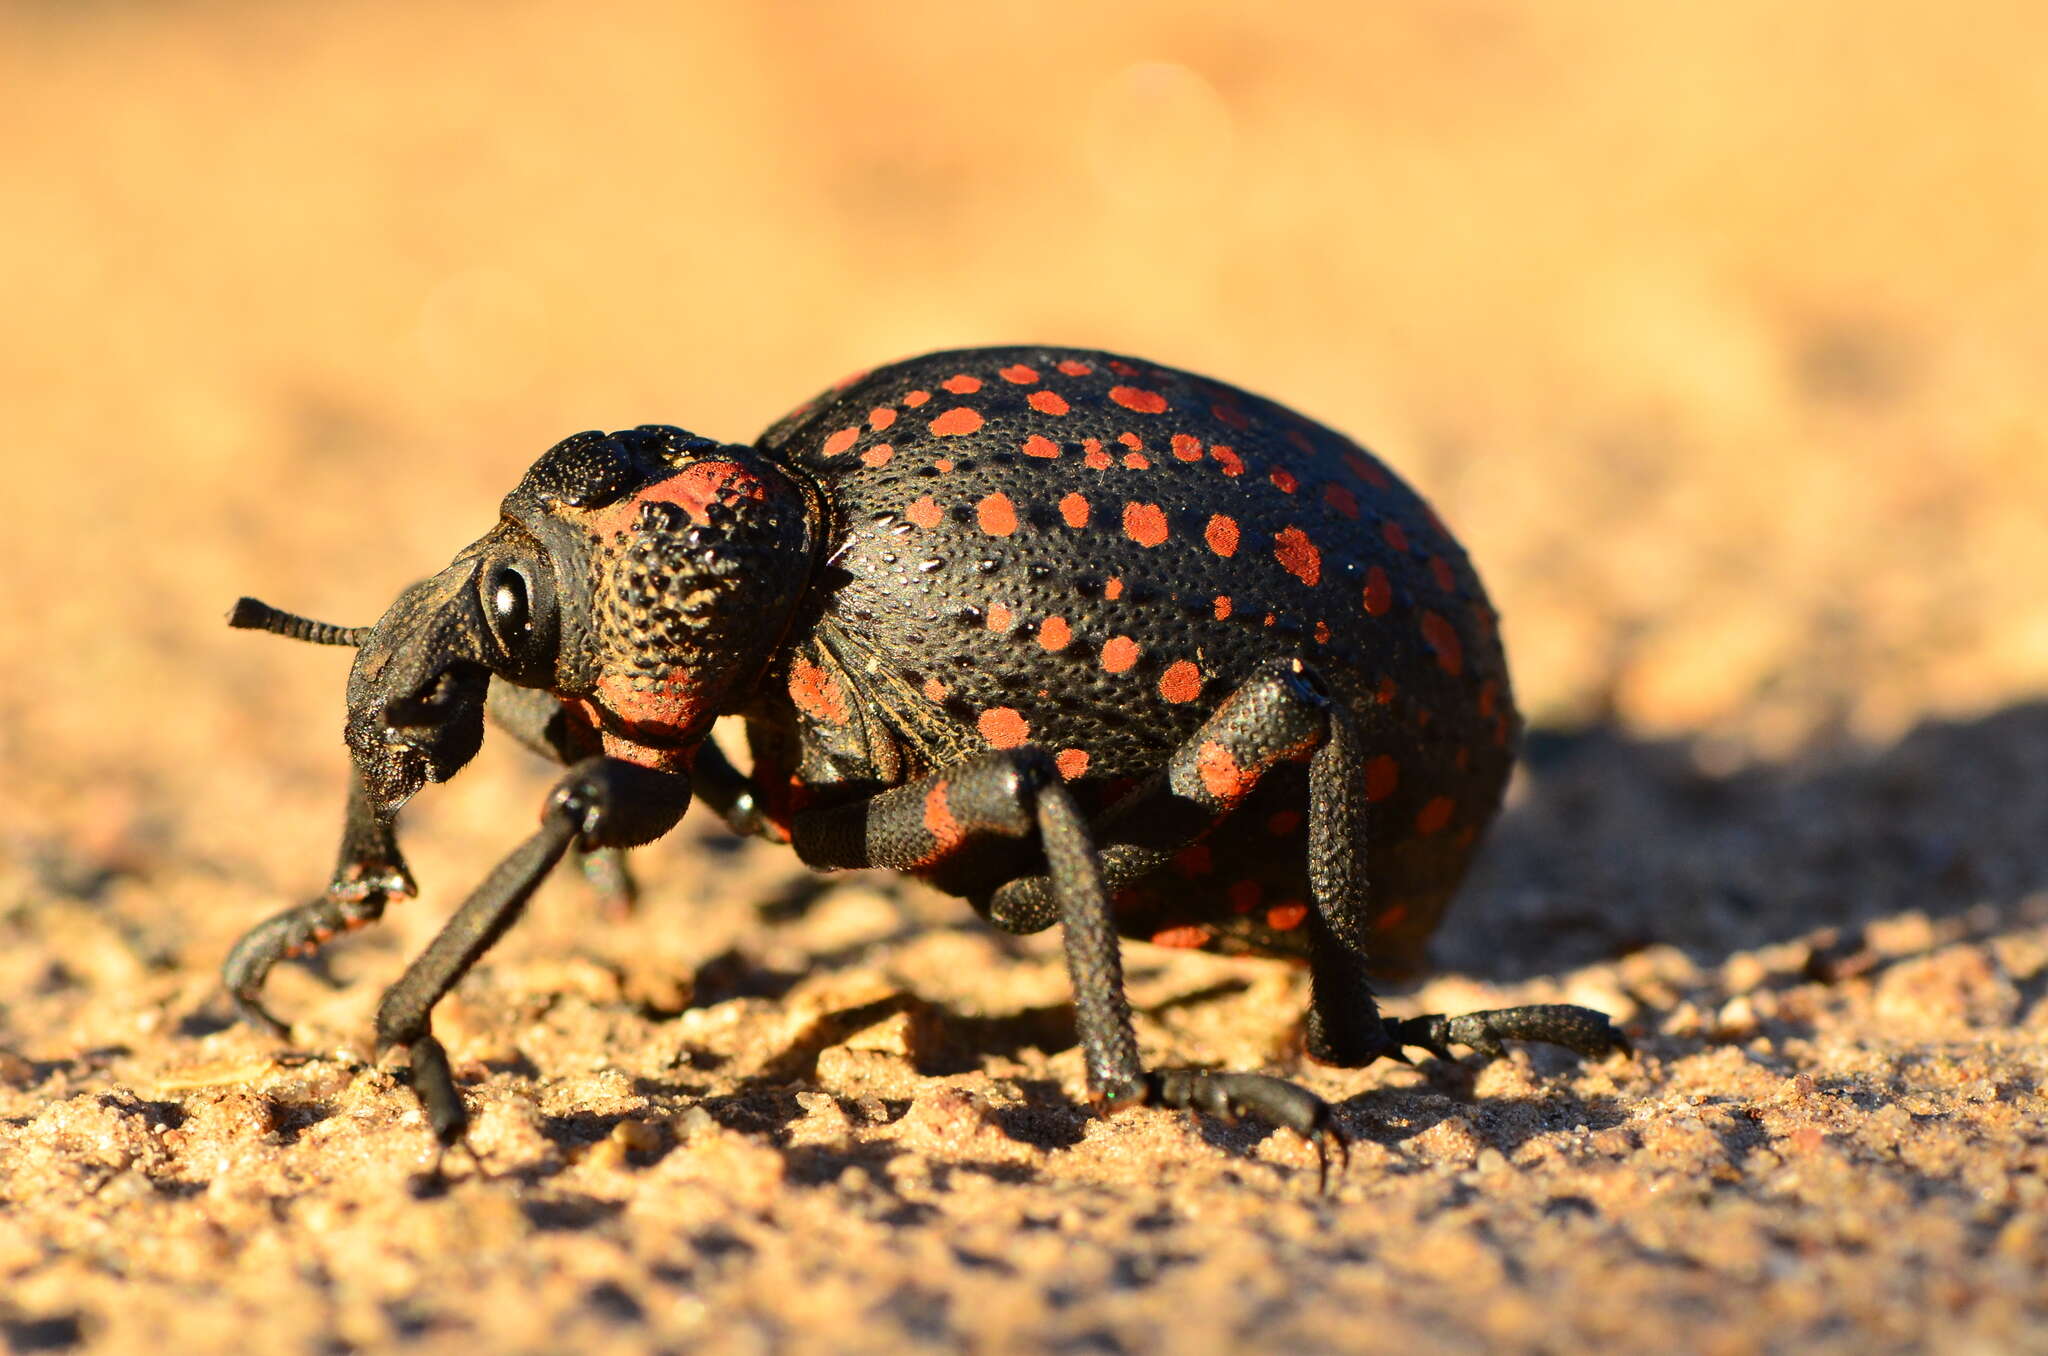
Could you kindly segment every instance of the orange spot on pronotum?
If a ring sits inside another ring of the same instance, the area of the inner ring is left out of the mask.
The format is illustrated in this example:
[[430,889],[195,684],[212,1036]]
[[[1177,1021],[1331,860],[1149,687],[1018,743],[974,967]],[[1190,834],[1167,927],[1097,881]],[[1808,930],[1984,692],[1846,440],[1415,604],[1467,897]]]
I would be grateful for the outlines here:
[[906,517],[917,526],[928,530],[937,526],[944,519],[943,511],[928,494],[912,502],[906,510]]
[[1415,823],[1417,834],[1427,836],[1440,831],[1449,823],[1456,807],[1450,797],[1441,795],[1431,799],[1417,815]]
[[1440,666],[1454,677],[1462,672],[1462,645],[1456,630],[1441,616],[1434,612],[1424,612],[1420,619],[1420,626],[1425,640],[1435,652]]
[[1062,416],[1068,413],[1070,407],[1065,398],[1050,390],[1033,391],[1027,399],[1030,406],[1041,413],[1057,416]]
[[1074,747],[1060,750],[1055,759],[1056,768],[1064,780],[1075,780],[1086,774],[1090,761],[1090,754],[1085,750]]
[[984,422],[982,415],[969,407],[961,406],[946,411],[930,422],[930,431],[937,436],[958,436],[972,433],[981,428]]
[[1018,518],[1014,504],[1006,494],[998,492],[987,496],[978,501],[976,507],[978,523],[985,533],[996,536],[1007,536],[1015,532],[1018,525]]
[[1123,512],[1123,528],[1126,535],[1140,546],[1153,547],[1165,541],[1168,534],[1167,518],[1158,504],[1146,504],[1133,501],[1126,503]]
[[1140,647],[1131,637],[1122,635],[1112,637],[1104,643],[1100,652],[1100,660],[1104,669],[1111,673],[1122,673],[1131,669],[1136,663],[1140,653]]
[[1084,496],[1077,492],[1070,492],[1060,500],[1058,506],[1064,522],[1071,528],[1081,528],[1086,526],[1090,517],[1090,506]]
[[980,733],[994,748],[1003,749],[1018,747],[1029,738],[1029,724],[1020,712],[1011,707],[994,707],[981,713],[977,722]]
[[855,427],[848,427],[836,431],[827,437],[823,445],[823,453],[827,456],[838,456],[852,447],[859,436],[859,429]]
[[1240,531],[1237,522],[1229,515],[1217,514],[1211,517],[1205,529],[1205,541],[1211,550],[1221,557],[1229,557],[1235,554],[1240,540]]
[[1374,802],[1382,801],[1393,795],[1398,786],[1399,778],[1399,764],[1391,755],[1381,754],[1368,761],[1365,771],[1367,799]]
[[1165,701],[1175,704],[1182,704],[1194,701],[1200,694],[1202,679],[1199,667],[1191,661],[1179,660],[1168,667],[1162,675],[1159,684],[1159,692]]
[[1310,587],[1319,583],[1321,568],[1320,551],[1299,527],[1287,527],[1275,535],[1275,556],[1285,569]]

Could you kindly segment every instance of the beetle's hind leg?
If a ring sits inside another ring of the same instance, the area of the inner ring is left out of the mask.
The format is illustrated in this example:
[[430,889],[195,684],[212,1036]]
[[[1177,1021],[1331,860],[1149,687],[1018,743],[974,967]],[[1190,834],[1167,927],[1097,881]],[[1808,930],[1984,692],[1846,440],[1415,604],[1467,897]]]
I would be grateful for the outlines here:
[[1267,1075],[1188,1069],[1146,1070],[1140,1059],[1123,980],[1119,940],[1094,836],[1044,749],[1029,747],[980,755],[921,779],[851,803],[804,812],[792,824],[792,842],[807,863],[819,868],[882,867],[933,874],[972,858],[998,841],[1036,838],[1048,869],[1039,881],[1051,907],[1010,915],[998,925],[1028,931],[1060,923],[1091,1098],[1104,1112],[1146,1104],[1210,1113],[1230,1120],[1246,1115],[1303,1134],[1317,1149],[1324,1183],[1331,1156],[1343,1161],[1347,1148],[1325,1101],[1303,1088]]

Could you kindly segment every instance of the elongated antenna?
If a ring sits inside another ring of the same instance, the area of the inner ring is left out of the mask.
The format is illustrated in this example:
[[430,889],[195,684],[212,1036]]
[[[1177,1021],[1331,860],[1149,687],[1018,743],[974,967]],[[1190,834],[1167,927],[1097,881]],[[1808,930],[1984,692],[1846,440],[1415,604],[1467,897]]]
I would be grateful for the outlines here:
[[232,628],[260,630],[315,644],[359,647],[367,641],[374,629],[370,627],[341,627],[282,611],[251,597],[238,598],[227,620]]

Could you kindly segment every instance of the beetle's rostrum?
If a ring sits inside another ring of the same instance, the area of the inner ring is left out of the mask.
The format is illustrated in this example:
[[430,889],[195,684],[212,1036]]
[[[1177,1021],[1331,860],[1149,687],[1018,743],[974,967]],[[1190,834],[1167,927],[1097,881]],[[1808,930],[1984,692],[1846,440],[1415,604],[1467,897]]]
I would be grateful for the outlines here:
[[[1012,933],[1062,925],[1092,1099],[1105,1109],[1147,1103],[1261,1118],[1341,1149],[1329,1107],[1296,1085],[1262,1074],[1144,1068],[1123,992],[1118,938],[1307,960],[1312,977],[1307,1053],[1345,1067],[1457,1043],[1495,1054],[1503,1037],[1547,1041],[1591,1055],[1627,1047],[1601,1014],[1561,1005],[1385,1020],[1367,977],[1413,970],[1499,804],[1519,729],[1493,611],[1464,552],[1430,508],[1378,460],[1344,437],[1269,400],[1148,362],[1080,349],[1005,348],[934,353],[845,380],[742,447],[659,426],[575,435],[546,452],[502,503],[499,523],[438,574],[405,590],[372,629],[334,628],[242,599],[230,623],[358,649],[348,684],[346,737],[355,769],[340,859],[326,894],[258,925],[230,953],[224,978],[245,1014],[281,1032],[257,1000],[268,969],[415,892],[392,831],[397,810],[426,783],[454,776],[480,746],[486,709],[521,741],[567,764],[534,834],[488,876],[379,1006],[379,1044],[409,1046],[415,1085],[444,1143],[461,1136],[465,1113],[429,1019],[434,1004],[511,923],[541,878],[572,847],[598,852],[651,842],[701,798],[738,832],[788,842],[814,868],[890,867],[930,880]],[[726,716],[743,719],[753,768],[741,775],[706,736]]]

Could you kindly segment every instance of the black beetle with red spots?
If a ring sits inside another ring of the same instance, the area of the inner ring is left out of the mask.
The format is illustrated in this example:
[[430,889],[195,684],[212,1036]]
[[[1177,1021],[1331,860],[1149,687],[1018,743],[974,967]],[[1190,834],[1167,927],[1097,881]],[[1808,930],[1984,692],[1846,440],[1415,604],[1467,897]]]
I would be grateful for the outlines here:
[[[1308,1054],[1340,1066],[1519,1037],[1601,1054],[1625,1043],[1600,1014],[1558,1005],[1392,1020],[1380,1016],[1368,975],[1412,971],[1500,801],[1519,731],[1494,615],[1464,552],[1428,507],[1369,452],[1276,403],[1173,368],[1092,351],[1008,347],[932,354],[846,380],[742,447],[659,426],[577,435],[547,452],[502,504],[499,524],[367,628],[331,628],[243,599],[231,622],[355,648],[346,725],[356,771],[337,869],[325,895],[257,926],[230,953],[224,978],[245,1014],[280,1031],[257,997],[268,970],[415,892],[393,832],[396,812],[424,783],[452,777],[478,748],[484,714],[566,766],[535,833],[489,875],[379,1007],[378,1042],[410,1048],[414,1083],[443,1142],[459,1138],[467,1119],[429,1020],[434,1004],[512,922],[543,875],[571,850],[604,854],[653,840],[700,798],[739,832],[787,842],[815,868],[894,867],[961,896],[1002,930],[1063,929],[1092,1099],[1105,1109],[1147,1103],[1261,1118],[1341,1148],[1328,1106],[1296,1085],[1266,1075],[1144,1068],[1123,991],[1119,939],[1305,959],[1312,977]],[[743,720],[753,767],[742,775],[706,737],[720,716]]]

